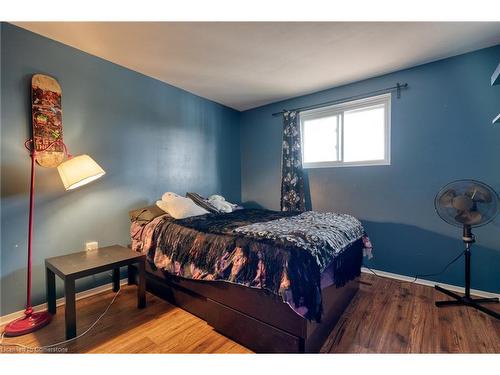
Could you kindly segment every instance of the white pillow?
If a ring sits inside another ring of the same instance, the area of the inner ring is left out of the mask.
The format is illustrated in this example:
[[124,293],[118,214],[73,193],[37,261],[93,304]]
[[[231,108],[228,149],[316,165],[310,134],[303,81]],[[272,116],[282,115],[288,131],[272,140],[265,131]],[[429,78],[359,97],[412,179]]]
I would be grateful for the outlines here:
[[196,205],[191,199],[178,196],[169,196],[167,201],[161,200],[157,201],[156,204],[159,208],[166,212],[171,216],[176,219],[182,219],[194,216],[202,215],[208,213],[208,211]]
[[220,212],[229,213],[235,210],[237,206],[237,205],[231,203],[226,201],[224,197],[219,195],[213,195],[208,198],[209,203],[216,207]]
[[156,200],[156,206],[158,207],[165,212],[168,213],[167,203],[162,200],[158,200],[157,202]]
[[180,197],[182,197],[177,194],[172,192],[167,192],[163,194],[162,199],[162,200],[166,202],[174,198]]

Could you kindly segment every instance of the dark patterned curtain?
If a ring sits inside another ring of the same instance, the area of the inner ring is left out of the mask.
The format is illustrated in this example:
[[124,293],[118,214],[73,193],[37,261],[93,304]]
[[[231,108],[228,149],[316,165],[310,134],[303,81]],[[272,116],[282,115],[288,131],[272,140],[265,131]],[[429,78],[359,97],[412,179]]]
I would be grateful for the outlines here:
[[282,173],[281,196],[281,211],[305,211],[305,199],[304,180],[302,163],[300,124],[298,120],[299,113],[295,111],[288,111],[283,114],[283,132],[282,155]]

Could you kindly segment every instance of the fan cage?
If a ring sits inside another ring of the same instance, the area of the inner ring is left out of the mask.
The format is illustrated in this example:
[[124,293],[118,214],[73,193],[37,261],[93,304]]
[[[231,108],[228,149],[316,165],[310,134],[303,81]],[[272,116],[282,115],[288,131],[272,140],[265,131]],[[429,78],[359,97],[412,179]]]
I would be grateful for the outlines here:
[[434,206],[437,213],[441,219],[450,224],[459,227],[463,227],[465,224],[458,222],[452,212],[453,210],[456,215],[457,209],[448,208],[441,206],[439,202],[442,196],[451,189],[458,191],[464,191],[468,190],[474,186],[479,186],[488,191],[492,197],[492,202],[488,203],[482,203],[481,206],[490,206],[485,210],[480,212],[485,219],[479,223],[469,225],[472,227],[481,227],[491,222],[499,212],[500,198],[497,192],[492,187],[485,183],[471,179],[459,179],[451,182],[442,187],[436,195],[434,201]]

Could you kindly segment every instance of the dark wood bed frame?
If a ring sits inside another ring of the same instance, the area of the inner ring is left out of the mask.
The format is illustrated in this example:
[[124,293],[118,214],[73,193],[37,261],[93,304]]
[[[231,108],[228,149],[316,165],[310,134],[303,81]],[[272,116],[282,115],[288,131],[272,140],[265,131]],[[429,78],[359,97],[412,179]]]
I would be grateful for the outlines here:
[[[154,270],[146,262],[146,289],[156,295],[204,320],[217,331],[246,347],[258,353],[317,353],[358,290],[358,280],[353,280],[340,289],[333,285],[322,290],[323,302],[323,318],[321,323],[311,322],[296,313],[277,296],[266,290],[251,288],[222,281],[208,281],[187,279],[171,275],[160,270]],[[135,282],[135,275],[133,267],[129,273],[130,282]]]

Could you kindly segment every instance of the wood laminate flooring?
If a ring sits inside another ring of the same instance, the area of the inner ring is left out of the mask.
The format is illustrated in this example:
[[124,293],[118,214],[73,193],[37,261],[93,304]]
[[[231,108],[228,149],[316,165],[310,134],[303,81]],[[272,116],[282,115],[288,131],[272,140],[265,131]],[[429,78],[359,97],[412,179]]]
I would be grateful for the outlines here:
[[[500,321],[471,308],[459,307],[435,308],[434,301],[448,298],[430,287],[362,274],[359,292],[341,318],[321,349],[321,353],[500,353]],[[64,351],[82,353],[252,353],[248,349],[216,332],[201,319],[148,293],[146,309],[136,309],[136,286],[124,286],[116,300],[102,320],[86,335],[69,344],[61,345]],[[34,333],[16,338],[5,338],[4,343],[15,342],[30,346],[47,345],[64,340],[64,307],[59,307],[56,315],[49,325]],[[115,294],[110,291],[77,301],[77,329],[78,335],[88,328],[105,309]],[[24,351],[10,347],[8,352]],[[500,305],[489,305],[500,312]],[[0,347],[0,352],[7,352],[6,348]]]

